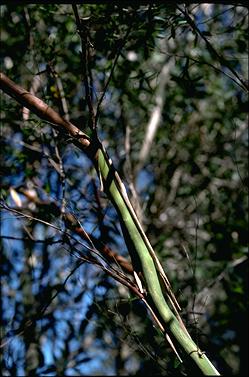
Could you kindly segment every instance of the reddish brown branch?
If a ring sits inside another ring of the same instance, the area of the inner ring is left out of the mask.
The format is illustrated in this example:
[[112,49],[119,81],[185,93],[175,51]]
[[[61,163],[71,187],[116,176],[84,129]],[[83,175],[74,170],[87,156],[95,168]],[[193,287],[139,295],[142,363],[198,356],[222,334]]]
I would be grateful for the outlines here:
[[[92,235],[88,233],[82,228],[79,225],[75,217],[70,213],[65,213],[64,217],[67,228],[73,231],[79,235],[83,239],[88,241],[90,238],[93,244],[104,257],[112,263],[119,265],[124,271],[130,274],[133,274],[133,268],[131,264],[127,259],[118,254],[108,246],[104,244],[98,239]],[[48,201],[44,201],[40,200],[37,196],[30,195],[29,191],[24,189],[19,189],[29,200],[33,202],[37,205],[44,208],[45,207],[56,216],[60,216],[60,209],[58,205],[54,202]]]
[[[16,100],[20,104],[29,109],[39,117],[51,123],[51,126],[57,130],[68,133],[73,139],[73,143],[75,144],[83,150],[89,155],[90,145],[90,138],[70,122],[66,120],[40,99],[16,84],[5,75],[4,73],[0,72],[0,88],[6,93]],[[118,255],[107,246],[102,244],[98,239],[92,239],[102,251],[105,256],[112,262],[116,261],[126,272],[132,273],[133,269],[130,263],[124,258]],[[78,225],[74,226],[73,216],[69,214],[66,214],[66,219],[68,223],[68,226],[73,227],[75,232],[76,232],[83,237],[83,231]]]
[[5,75],[4,73],[0,72],[0,88],[6,93],[16,100],[20,104],[29,109],[35,114],[42,119],[49,122],[53,128],[62,132],[66,132],[69,136],[73,138],[72,142],[82,149],[86,151],[90,144],[90,138],[70,122],[66,120],[50,107],[40,99],[16,84]]
[[96,248],[100,252],[111,262],[120,265],[123,269],[125,271],[131,274],[132,274],[133,270],[133,269],[130,263],[123,257],[119,255],[108,246],[104,244],[100,240],[96,238],[92,235],[88,233],[86,235],[86,231],[80,227],[72,214],[68,213],[66,214],[65,215],[65,219],[67,227],[74,231],[84,239],[88,241],[88,238],[90,238]]

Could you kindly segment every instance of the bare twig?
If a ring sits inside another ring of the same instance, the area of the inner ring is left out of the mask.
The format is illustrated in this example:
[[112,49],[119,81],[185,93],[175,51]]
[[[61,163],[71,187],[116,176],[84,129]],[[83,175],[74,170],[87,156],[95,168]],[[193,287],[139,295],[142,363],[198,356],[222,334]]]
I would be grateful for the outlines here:
[[208,40],[206,36],[202,33],[189,14],[185,6],[185,10],[180,7],[177,4],[177,9],[183,14],[194,32],[196,32],[204,41],[211,55],[212,55],[217,58],[217,59],[221,65],[227,67],[240,83],[242,88],[248,92],[249,89],[248,84],[242,77],[240,77],[238,73],[233,69],[224,57],[220,55]]
[[79,16],[78,10],[76,4],[72,4],[73,11],[75,16],[75,19],[77,27],[81,42],[81,54],[83,74],[83,81],[85,89],[87,105],[88,105],[89,113],[89,123],[90,129],[94,130],[96,125],[95,118],[90,88],[88,79],[91,75],[89,73],[89,55],[88,51],[89,47],[90,40],[89,42],[88,31],[87,27],[82,21]]
[[[133,274],[133,268],[131,264],[127,259],[120,255],[91,234],[87,233],[74,214],[69,212],[65,212],[64,215],[65,224],[67,228],[74,232],[82,238],[90,242],[92,248],[96,248],[106,258],[111,262],[114,263],[123,269],[125,273]],[[22,189],[18,190],[27,197],[26,198],[41,207],[49,207],[51,212],[57,216],[60,214],[61,210],[55,201],[47,201],[41,200],[36,196],[30,195],[29,190]]]
[[59,162],[59,174],[61,183],[62,193],[62,200],[61,213],[62,219],[65,213],[66,202],[65,195],[66,191],[65,190],[65,185],[66,177],[64,169],[64,167],[61,155],[60,154],[59,148],[57,140],[57,136],[58,136],[55,130],[53,130],[54,134],[55,146],[55,150],[56,156]]
[[11,330],[11,332],[15,334],[8,339],[8,340],[4,341],[0,344],[0,348],[4,348],[7,344],[11,342],[14,337],[20,336],[22,335],[43,315],[54,300],[63,289],[66,285],[66,284],[69,279],[74,273],[84,262],[85,261],[81,261],[76,263],[76,265],[68,275],[64,281],[61,286],[48,302],[44,303],[45,304],[42,303],[38,309],[37,307],[36,314],[29,319],[17,329],[15,330]]
[[95,127],[97,126],[97,122],[99,117],[100,109],[100,107],[104,98],[108,87],[113,75],[118,59],[125,44],[127,40],[129,34],[131,30],[131,25],[127,30],[125,35],[120,43],[120,45],[116,53],[116,57],[115,58],[112,66],[111,71],[108,78],[106,82],[101,96],[98,102],[96,111],[95,122]]
[[68,121],[70,120],[69,118],[69,114],[68,107],[67,103],[63,86],[62,81],[55,69],[52,62],[50,61],[47,65],[47,70],[48,74],[52,75],[53,78],[55,82],[58,93],[59,98],[60,102],[61,111],[64,118]]

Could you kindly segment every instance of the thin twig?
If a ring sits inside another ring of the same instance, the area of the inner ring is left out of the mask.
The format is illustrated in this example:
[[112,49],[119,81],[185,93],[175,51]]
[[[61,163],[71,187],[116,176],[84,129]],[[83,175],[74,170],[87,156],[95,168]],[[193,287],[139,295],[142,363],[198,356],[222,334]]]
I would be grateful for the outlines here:
[[224,57],[220,55],[208,40],[206,37],[200,30],[197,26],[194,21],[190,16],[186,8],[184,9],[186,10],[180,9],[182,8],[177,5],[176,6],[177,8],[185,17],[192,29],[194,31],[203,39],[206,44],[209,51],[212,54],[217,58],[220,64],[228,68],[230,71],[237,79],[241,84],[243,89],[247,91],[248,93],[248,86],[243,78],[241,78],[238,74],[228,63]]
[[69,116],[68,106],[67,103],[63,86],[62,81],[55,69],[51,60],[47,65],[46,72],[52,77],[55,82],[58,93],[58,98],[59,96],[61,110],[62,114],[61,115],[68,121],[70,121]]
[[93,248],[90,247],[81,241],[77,239],[72,235],[69,232],[61,230],[60,228],[52,224],[45,221],[29,215],[25,214],[22,212],[14,209],[10,207],[6,204],[0,203],[0,207],[4,208],[4,209],[14,213],[41,223],[42,223],[51,227],[63,234],[64,238],[67,236],[68,238],[73,240],[95,254],[96,254],[99,259],[104,261],[108,268],[101,264],[100,261],[95,258],[91,259],[82,254],[76,247],[74,247],[75,251],[79,254],[78,258],[83,258],[89,262],[93,263],[99,266],[102,270],[106,272],[120,282],[122,282],[137,295],[140,297],[144,297],[139,290],[139,288],[124,274],[120,271],[117,270],[107,262],[105,258],[99,253],[92,242]]
[[104,98],[108,87],[113,75],[114,70],[116,66],[118,59],[125,44],[127,40],[127,38],[131,30],[131,25],[127,30],[125,35],[117,51],[116,56],[113,63],[110,74],[106,82],[101,96],[98,102],[96,111],[95,120],[95,128],[97,125],[97,123],[99,116],[100,111],[100,107]]
[[66,174],[65,174],[63,162],[60,153],[57,140],[58,139],[58,135],[56,131],[54,130],[53,129],[55,144],[55,150],[56,156],[59,162],[59,174],[61,183],[62,193],[62,199],[61,214],[62,220],[63,220],[65,212],[66,202],[65,195],[66,191],[65,188]]
[[50,245],[54,244],[61,243],[61,240],[57,240],[53,241],[52,239],[38,239],[30,238],[29,234],[27,237],[17,237],[13,236],[1,235],[2,240],[3,239],[19,241],[23,241],[27,240],[32,241],[35,243],[42,243]]
[[89,111],[89,125],[91,130],[94,130],[96,125],[95,118],[91,95],[88,79],[89,73],[89,60],[88,62],[89,55],[87,52],[89,40],[88,39],[88,33],[87,29],[83,24],[80,19],[78,11],[77,6],[76,4],[72,4],[72,6],[74,13],[79,36],[80,36],[81,46],[81,54],[83,73],[83,81],[85,89],[86,95],[86,99]]
[[64,288],[66,284],[69,279],[74,273],[84,262],[80,260],[68,275],[62,284],[60,289],[58,289],[56,293],[52,296],[50,300],[44,304],[41,304],[39,308],[36,310],[36,314],[31,319],[27,319],[27,321],[17,329],[15,330],[14,330],[9,331],[15,334],[9,339],[5,341],[0,344],[0,348],[2,348],[6,346],[14,337],[22,335],[26,332],[28,328],[34,324],[45,312],[54,300],[62,290],[62,288]]

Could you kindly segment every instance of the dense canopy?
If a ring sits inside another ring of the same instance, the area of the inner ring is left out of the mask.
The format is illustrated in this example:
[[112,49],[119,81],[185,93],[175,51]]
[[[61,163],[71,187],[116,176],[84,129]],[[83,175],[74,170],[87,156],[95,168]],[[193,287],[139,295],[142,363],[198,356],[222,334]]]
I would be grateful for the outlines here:
[[[181,308],[181,316],[190,334],[221,374],[239,376],[248,373],[247,351],[248,295],[247,287],[248,258],[248,117],[248,8],[244,5],[203,3],[187,5],[173,3],[144,3],[137,5],[126,3],[73,5],[67,4],[43,4],[1,5],[1,71],[17,84],[39,98],[86,134],[93,137],[96,131],[118,171],[142,226],[165,270]],[[2,372],[4,376],[43,375],[191,375],[192,366],[182,363],[163,335],[138,293],[126,284],[134,280],[133,271],[137,265],[127,248],[127,235],[123,234],[118,212],[103,189],[103,183],[91,160],[72,141],[71,137],[60,132],[49,121],[42,119],[13,99],[3,89],[1,96],[1,245],[2,252],[1,273],[1,324]]]

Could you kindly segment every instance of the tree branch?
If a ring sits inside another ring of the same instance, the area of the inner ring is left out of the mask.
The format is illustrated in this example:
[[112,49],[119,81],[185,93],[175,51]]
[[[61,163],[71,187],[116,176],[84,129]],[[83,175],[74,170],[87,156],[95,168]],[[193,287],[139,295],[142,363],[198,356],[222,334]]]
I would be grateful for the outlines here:
[[5,75],[4,73],[0,72],[0,88],[6,93],[16,100],[19,103],[30,110],[40,118],[50,123],[53,128],[60,132],[65,133],[73,139],[72,142],[86,152],[90,145],[90,138],[86,134],[81,131],[74,125],[70,122],[66,120],[44,102],[40,99],[16,84]]

